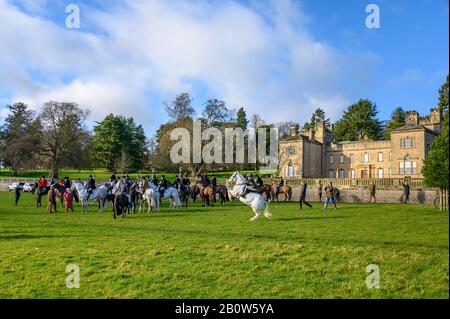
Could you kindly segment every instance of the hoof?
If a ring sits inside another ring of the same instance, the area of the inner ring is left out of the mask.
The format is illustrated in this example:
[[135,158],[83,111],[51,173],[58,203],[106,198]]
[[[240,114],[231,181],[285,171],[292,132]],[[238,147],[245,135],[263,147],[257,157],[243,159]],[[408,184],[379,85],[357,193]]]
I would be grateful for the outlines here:
[[264,215],[267,219],[271,219],[272,218],[272,214],[268,213],[264,214]]

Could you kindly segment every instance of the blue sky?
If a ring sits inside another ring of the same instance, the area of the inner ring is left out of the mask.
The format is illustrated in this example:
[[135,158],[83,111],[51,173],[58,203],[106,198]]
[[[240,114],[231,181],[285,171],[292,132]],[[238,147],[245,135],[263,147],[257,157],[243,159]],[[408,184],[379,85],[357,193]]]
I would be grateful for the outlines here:
[[[26,101],[34,110],[50,99],[75,101],[91,111],[90,124],[111,112],[132,116],[143,125],[149,135],[167,119],[163,103],[172,99],[178,93],[186,91],[192,95],[198,114],[207,98],[225,99],[229,108],[245,107],[249,115],[257,113],[268,122],[293,121],[304,123],[314,108],[320,105],[333,120],[337,120],[348,105],[360,98],[369,98],[377,103],[381,119],[388,119],[393,107],[400,106],[427,114],[430,108],[436,105],[438,89],[448,73],[449,47],[448,39],[449,11],[448,2],[443,0],[389,1],[288,1],[130,1],[0,0],[0,107],[18,100]],[[65,27],[65,8],[70,2],[80,6],[81,29],[70,30]],[[380,7],[381,28],[366,29],[366,5],[376,3]],[[0,117],[6,113],[0,108]]]

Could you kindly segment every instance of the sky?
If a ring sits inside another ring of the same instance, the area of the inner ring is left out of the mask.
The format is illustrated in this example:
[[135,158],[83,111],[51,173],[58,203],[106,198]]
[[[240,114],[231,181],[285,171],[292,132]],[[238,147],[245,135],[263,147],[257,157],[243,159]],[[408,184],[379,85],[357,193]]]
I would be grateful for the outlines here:
[[[437,104],[438,90],[449,71],[449,6],[447,0],[350,0],[335,1],[325,0],[304,1],[284,0],[252,1],[196,0],[187,1],[131,0],[64,1],[60,0],[0,0],[0,120],[6,115],[5,105],[19,101],[27,103],[32,109],[39,110],[43,103],[50,100],[77,102],[82,107],[90,110],[88,126],[110,113],[132,116],[150,135],[168,119],[163,106],[181,92],[189,92],[199,116],[205,101],[214,98],[224,100],[230,109],[245,108],[249,117],[256,112],[267,122],[293,121],[304,124],[316,107],[321,107],[333,121],[339,119],[347,107],[361,98],[369,98],[377,104],[380,118],[385,121],[396,106],[425,115]],[[80,28],[72,29],[66,27],[66,6],[75,3],[80,9]],[[380,14],[380,28],[366,27],[366,6],[377,3]]]

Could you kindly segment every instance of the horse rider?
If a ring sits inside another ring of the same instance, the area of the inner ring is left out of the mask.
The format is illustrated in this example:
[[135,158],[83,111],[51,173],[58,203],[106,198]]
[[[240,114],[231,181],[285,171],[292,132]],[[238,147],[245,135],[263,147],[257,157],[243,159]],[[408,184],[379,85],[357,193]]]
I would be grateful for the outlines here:
[[123,194],[128,194],[129,192],[129,184],[127,182],[126,177],[125,177],[120,185],[120,187],[119,191]]
[[152,174],[152,176],[150,180],[150,182],[156,186],[160,185],[159,184],[159,180],[157,179],[155,174]]
[[255,181],[252,173],[248,173],[250,174],[247,174],[247,177],[243,193],[241,196],[245,196],[247,193],[251,192],[255,192],[259,191],[257,189],[256,183]]
[[259,188],[263,186],[264,185],[263,181],[259,175],[254,176],[257,178],[255,180],[256,184],[256,188]]
[[88,198],[96,188],[95,180],[92,175],[89,175],[89,177],[87,182],[88,194]]
[[127,189],[131,189],[131,187],[132,183],[130,178],[128,174],[127,174],[124,179],[125,184],[127,187]]
[[110,183],[112,184],[116,182],[117,180],[116,174],[114,173],[113,173],[110,178]]
[[140,187],[142,192],[146,191],[145,190],[149,188],[149,182],[146,176],[143,176],[141,179]]
[[204,176],[202,185],[205,187],[208,187],[211,183],[210,179],[208,177],[206,173]]
[[188,193],[190,190],[190,183],[191,185],[189,178],[188,180],[187,174],[182,178],[181,183],[182,185],[186,190]]
[[162,197],[163,195],[164,197],[164,192],[169,186],[169,182],[166,178],[165,175],[161,175],[161,182],[159,184],[159,191]]
[[66,189],[71,188],[71,182],[68,176],[67,175],[64,179],[64,186]]
[[185,186],[189,187],[190,185],[190,181],[187,176],[186,174],[182,179],[182,184]]
[[48,185],[48,183],[45,177],[46,176],[43,176],[39,179],[38,184],[38,188],[40,193],[42,194],[46,189]]
[[282,176],[279,176],[277,185],[279,193],[280,192],[281,192],[282,189],[284,185],[284,180]]
[[181,180],[179,176],[177,174],[175,178],[175,179],[172,184],[173,184],[174,187],[179,190],[181,185]]

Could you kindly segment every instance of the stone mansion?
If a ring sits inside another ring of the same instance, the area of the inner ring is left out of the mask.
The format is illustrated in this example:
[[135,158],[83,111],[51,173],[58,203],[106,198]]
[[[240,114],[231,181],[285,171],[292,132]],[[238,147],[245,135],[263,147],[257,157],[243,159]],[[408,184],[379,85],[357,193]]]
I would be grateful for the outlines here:
[[291,133],[289,137],[280,141],[279,148],[279,161],[280,175],[290,178],[395,178],[421,178],[422,167],[434,139],[440,132],[443,118],[437,109],[431,109],[429,116],[421,116],[415,111],[406,112],[406,125],[392,131],[390,140],[370,141],[371,140],[335,142],[333,134],[333,126],[327,128],[321,120],[317,122],[314,130],[303,131],[299,132],[299,125],[291,125]]

